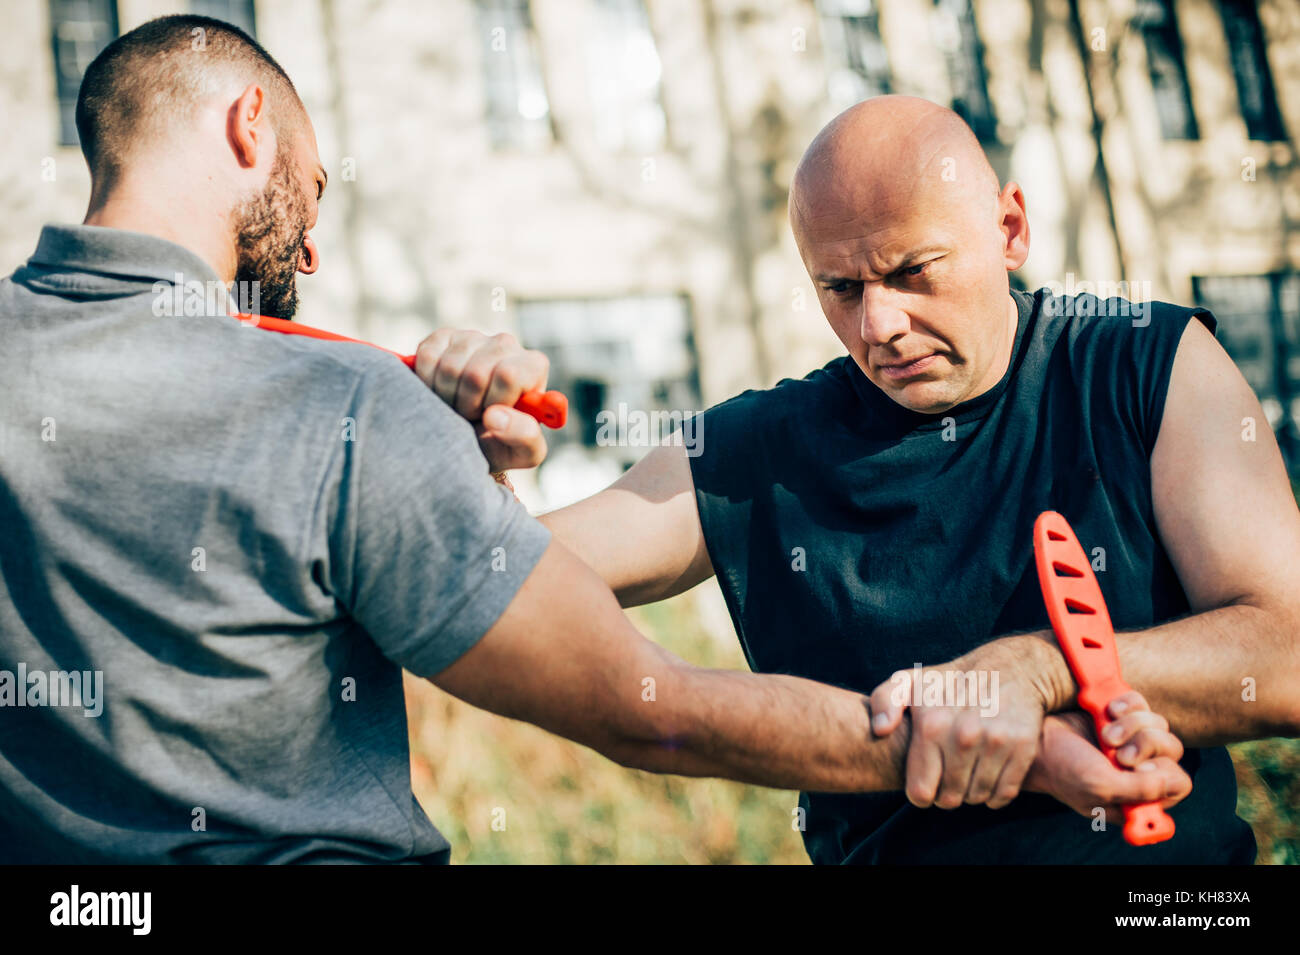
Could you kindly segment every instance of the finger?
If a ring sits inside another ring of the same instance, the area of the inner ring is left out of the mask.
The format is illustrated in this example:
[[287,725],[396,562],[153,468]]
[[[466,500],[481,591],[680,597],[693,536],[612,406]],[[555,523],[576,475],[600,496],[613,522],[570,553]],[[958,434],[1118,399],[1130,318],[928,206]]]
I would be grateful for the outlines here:
[[899,726],[912,694],[912,677],[910,671],[902,670],[896,672],[887,680],[879,685],[869,697],[869,706],[872,717],[871,727],[874,735],[878,737],[889,735]]
[[[983,740],[983,729],[978,723],[979,717],[954,719],[943,750],[943,770],[940,787],[934,802],[939,808],[952,809],[960,806],[970,785],[980,754],[980,747]],[[1000,772],[1001,766],[996,768]]]
[[1159,756],[1164,756],[1177,761],[1183,757],[1183,747],[1180,740],[1167,730],[1157,727],[1148,727],[1139,730],[1117,751],[1116,758],[1122,765],[1131,768]]
[[987,804],[991,808],[997,809],[1005,806],[1017,797],[1038,753],[1036,745],[1013,747],[1010,757],[1005,764]]
[[484,401],[484,407],[494,404],[513,406],[525,392],[533,390],[545,391],[549,369],[549,359],[540,351],[520,349],[516,343],[511,350],[509,346],[494,368]]
[[1163,716],[1147,711],[1133,711],[1107,725],[1101,733],[1101,738],[1105,745],[1113,749],[1127,748],[1128,744],[1132,743],[1139,733],[1147,733],[1168,734],[1169,730],[1167,721]]
[[450,343],[455,333],[453,329],[441,328],[436,330],[420,342],[415,353],[416,359],[414,369],[418,377],[429,387],[433,388],[433,373],[441,357]]
[[1107,715],[1112,719],[1117,719],[1127,713],[1137,710],[1145,710],[1149,711],[1150,707],[1144,697],[1135,690],[1130,690],[1112,700],[1107,706]]
[[1168,789],[1176,784],[1176,776],[1168,769],[1168,765],[1155,760],[1150,760],[1140,764],[1132,770],[1124,770],[1110,767],[1110,771],[1116,776],[1109,781],[1106,802],[1125,804],[1153,802],[1164,798]]
[[991,728],[985,733],[985,749],[977,755],[972,770],[970,784],[964,795],[964,803],[979,805],[986,804],[994,794],[999,780],[1005,772],[1013,752],[1013,747],[1009,739]]
[[1168,808],[1179,802],[1192,792],[1193,784],[1190,775],[1173,759],[1166,757],[1158,757],[1153,760],[1164,782],[1164,797],[1160,801],[1163,808]]
[[458,332],[450,341],[440,356],[432,372],[431,387],[447,404],[456,407],[456,400],[463,372],[473,355],[482,347],[486,336],[472,332]]
[[917,730],[914,726],[912,739],[909,746],[906,764],[906,778],[905,795],[911,803],[920,808],[927,808],[933,804],[943,772],[943,756],[941,748],[933,741],[917,735]]
[[493,471],[535,467],[545,459],[547,444],[539,423],[529,415],[504,405],[494,404],[487,408],[476,430],[481,448]]
[[511,354],[505,346],[494,340],[485,340],[472,349],[460,369],[456,391],[452,404],[456,411],[468,420],[477,421],[489,403],[504,403],[487,401],[489,390],[501,364]]

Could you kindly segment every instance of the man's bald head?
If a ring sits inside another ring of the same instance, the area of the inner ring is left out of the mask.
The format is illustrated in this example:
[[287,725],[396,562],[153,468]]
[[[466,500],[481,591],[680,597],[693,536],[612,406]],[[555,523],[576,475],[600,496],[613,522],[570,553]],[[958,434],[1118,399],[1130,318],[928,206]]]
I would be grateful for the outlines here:
[[1006,368],[1016,329],[1016,310],[1010,296],[1007,272],[1020,266],[1028,253],[1028,226],[1021,191],[1013,182],[1002,188],[974,133],[954,111],[916,97],[882,96],[862,102],[836,117],[814,140],[796,169],[790,197],[791,223],[799,249],[829,323],[865,376],[896,402],[921,413],[938,414],[992,388]]
[[292,139],[306,115],[289,76],[259,44],[236,26],[203,16],[179,15],[154,19],[112,41],[89,65],[82,80],[75,116],[83,156],[100,187],[110,184],[140,151],[165,144],[172,135],[182,130],[198,104],[210,96],[256,83],[267,92],[270,120],[282,147]]
[[819,216],[827,209],[842,210],[847,207],[889,214],[916,202],[922,189],[938,191],[944,203],[956,203],[973,210],[991,211],[999,192],[999,181],[973,131],[955,111],[918,97],[891,95],[868,99],[839,114],[815,137],[796,168],[791,193],[792,226],[798,236],[803,218]]

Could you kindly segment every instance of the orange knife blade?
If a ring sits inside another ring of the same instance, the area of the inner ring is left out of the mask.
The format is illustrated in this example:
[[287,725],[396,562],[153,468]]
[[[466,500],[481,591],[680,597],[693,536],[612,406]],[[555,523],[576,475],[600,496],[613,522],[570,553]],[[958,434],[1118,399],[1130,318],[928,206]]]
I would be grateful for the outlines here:
[[[1113,627],[1098,581],[1075,534],[1066,519],[1056,511],[1044,511],[1035,521],[1033,533],[1036,567],[1048,614],[1064,655],[1079,686],[1078,705],[1093,717],[1101,751],[1117,768],[1125,768],[1117,760],[1114,748],[1104,744],[1103,730],[1113,721],[1105,710],[1112,700],[1132,689],[1122,678]],[[1156,802],[1124,806],[1124,838],[1131,845],[1148,845],[1171,839],[1175,830],[1174,820]]]

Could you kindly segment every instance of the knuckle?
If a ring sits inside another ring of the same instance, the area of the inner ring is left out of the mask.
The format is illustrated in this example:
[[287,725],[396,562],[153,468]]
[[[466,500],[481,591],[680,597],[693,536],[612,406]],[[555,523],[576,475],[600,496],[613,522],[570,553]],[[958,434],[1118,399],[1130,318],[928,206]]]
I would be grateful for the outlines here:
[[945,735],[945,727],[942,720],[929,715],[917,715],[917,711],[913,710],[914,727],[919,718],[921,736],[926,742],[937,743],[941,741]]
[[470,366],[465,369],[461,377],[464,384],[477,391],[486,390],[491,380],[491,371],[480,366]]
[[968,721],[962,721],[955,727],[955,740],[958,747],[963,750],[970,750],[980,743],[983,735],[980,727]]
[[959,791],[961,787],[950,784],[945,786],[936,798],[934,802],[937,807],[945,809],[952,809],[961,805],[963,800],[963,792]]

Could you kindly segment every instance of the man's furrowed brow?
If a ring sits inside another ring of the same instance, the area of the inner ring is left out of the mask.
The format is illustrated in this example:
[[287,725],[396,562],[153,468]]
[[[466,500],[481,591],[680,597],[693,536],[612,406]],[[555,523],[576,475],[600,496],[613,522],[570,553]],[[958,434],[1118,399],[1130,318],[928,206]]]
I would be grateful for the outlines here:
[[[946,253],[948,249],[947,245],[937,244],[930,244],[910,251],[900,256],[895,260],[896,264],[886,270],[886,274],[908,267],[922,257],[938,252]],[[845,275],[833,273],[819,273],[813,278],[818,283],[830,283],[848,281],[863,281],[859,275]]]

